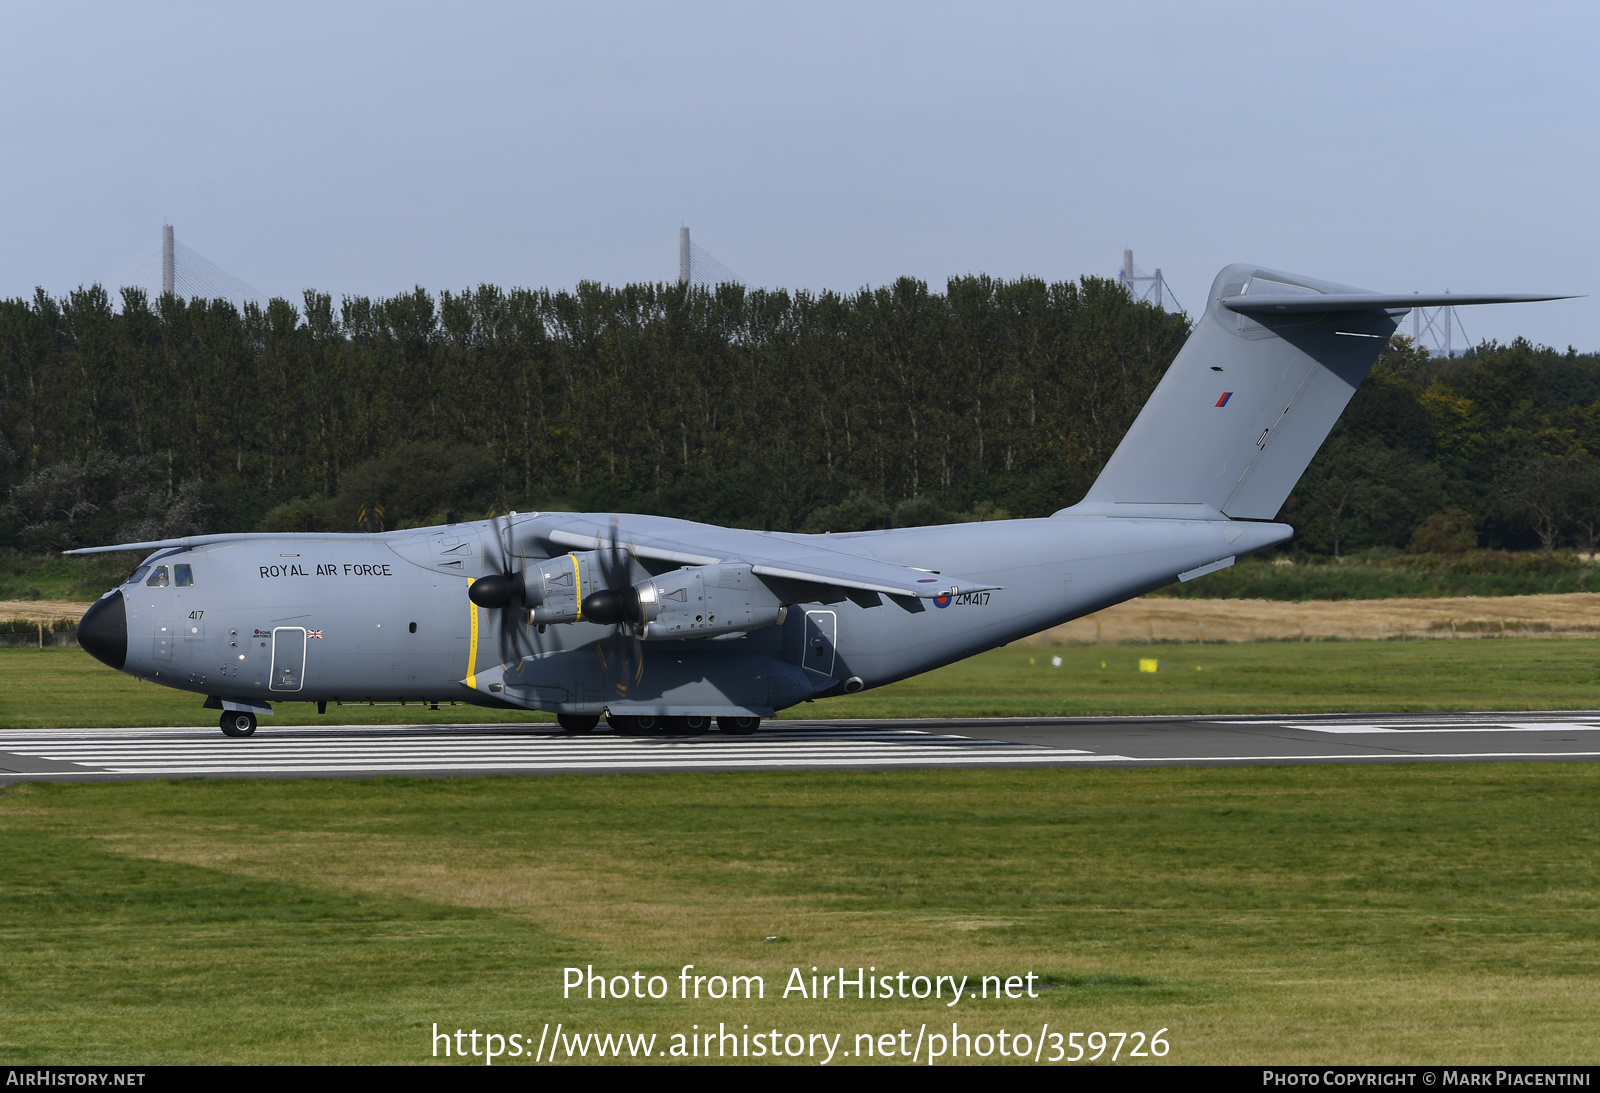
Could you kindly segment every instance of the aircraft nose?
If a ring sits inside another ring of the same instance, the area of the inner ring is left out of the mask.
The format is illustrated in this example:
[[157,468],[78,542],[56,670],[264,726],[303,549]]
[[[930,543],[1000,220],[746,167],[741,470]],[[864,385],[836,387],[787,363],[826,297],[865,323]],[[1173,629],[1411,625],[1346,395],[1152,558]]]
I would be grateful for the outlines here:
[[127,615],[123,595],[120,590],[95,602],[84,615],[79,624],[77,635],[80,646],[100,661],[119,671],[124,667],[127,653]]

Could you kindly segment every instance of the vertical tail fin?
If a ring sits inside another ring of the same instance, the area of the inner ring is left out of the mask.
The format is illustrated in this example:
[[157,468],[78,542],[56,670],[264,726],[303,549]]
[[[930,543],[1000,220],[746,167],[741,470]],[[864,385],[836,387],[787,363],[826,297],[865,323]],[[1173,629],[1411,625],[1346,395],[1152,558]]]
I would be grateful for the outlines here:
[[1227,266],[1215,279],[1199,323],[1082,502],[1070,514],[1273,520],[1402,317],[1411,307],[1555,299],[1548,296],[1433,296],[1377,294],[1329,282],[1242,265]]

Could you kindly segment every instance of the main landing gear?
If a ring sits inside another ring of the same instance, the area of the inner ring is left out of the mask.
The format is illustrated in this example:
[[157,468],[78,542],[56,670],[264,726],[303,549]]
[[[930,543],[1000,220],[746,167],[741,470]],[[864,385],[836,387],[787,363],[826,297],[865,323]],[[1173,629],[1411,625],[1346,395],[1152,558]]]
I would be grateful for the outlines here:
[[558,714],[557,720],[563,731],[569,733],[587,733],[593,731],[597,726],[600,720],[597,715]]
[[[618,735],[659,735],[690,736],[707,734],[711,729],[713,718],[703,715],[695,715],[668,717],[652,715],[625,716],[612,714],[607,717],[608,724]],[[747,735],[756,731],[760,723],[760,717],[716,717],[715,724],[723,734]]]
[[241,711],[225,711],[221,717],[220,722],[221,731],[227,736],[235,738],[243,738],[251,736],[257,729],[257,717],[252,713]]

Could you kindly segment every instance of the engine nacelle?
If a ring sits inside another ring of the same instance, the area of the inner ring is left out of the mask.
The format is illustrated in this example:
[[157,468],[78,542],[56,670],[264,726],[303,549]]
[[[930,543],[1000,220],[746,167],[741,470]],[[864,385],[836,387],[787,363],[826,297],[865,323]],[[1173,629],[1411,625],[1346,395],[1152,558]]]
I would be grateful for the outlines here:
[[588,622],[630,625],[645,639],[677,639],[743,632],[782,622],[786,610],[775,594],[754,575],[749,565],[732,564],[686,567],[620,588],[605,587],[602,552],[592,551],[558,556],[532,565],[520,575],[523,598],[537,624]]
[[556,556],[530,565],[522,574],[525,602],[532,611],[533,621],[540,624],[583,621],[582,598],[604,586],[601,552],[591,551]]
[[681,568],[633,585],[644,622],[642,637],[649,639],[691,638],[749,631],[781,622],[786,610],[775,594],[753,573],[749,565],[723,564]]

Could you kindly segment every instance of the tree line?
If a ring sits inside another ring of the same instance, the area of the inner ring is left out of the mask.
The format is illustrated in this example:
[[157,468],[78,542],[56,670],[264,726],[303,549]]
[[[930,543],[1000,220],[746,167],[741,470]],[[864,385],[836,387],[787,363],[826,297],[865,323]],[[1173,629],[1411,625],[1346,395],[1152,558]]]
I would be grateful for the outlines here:
[[1403,337],[1393,338],[1279,515],[1296,526],[1301,548],[1336,556],[1352,550],[1379,547],[1446,555],[1476,548],[1541,548],[1547,553],[1569,544],[1592,554],[1600,541],[1600,356],[1568,350],[1564,353],[1518,339],[1507,345],[1487,342],[1455,358],[1433,358]]
[[[207,531],[395,528],[522,508],[644,511],[748,527],[822,531],[1049,513],[1080,498],[1189,334],[1189,319],[1131,299],[1114,281],[1090,277],[1071,282],[952,277],[941,294],[914,278],[851,293],[581,283],[574,291],[478,289],[375,299],[313,292],[260,306],[91,288],[0,303],[0,547],[30,550]],[[1600,363],[1591,355],[1488,343],[1460,358],[1439,361],[1396,338],[1284,509],[1306,549],[1335,553],[1375,546],[1452,549],[1594,541],[1592,452],[1600,452]]]
[[965,277],[938,293],[912,278],[851,295],[644,284],[553,292],[494,288],[372,299],[307,292],[299,308],[279,298],[262,307],[123,291],[117,304],[99,287],[0,303],[0,472],[10,500],[6,533],[17,547],[41,549],[90,538],[186,525],[209,530],[392,527],[500,510],[566,507],[649,511],[747,526],[828,530],[994,513],[1040,514],[1070,502],[1085,489],[1188,334],[1188,319],[1133,302],[1111,281],[1056,282]]

